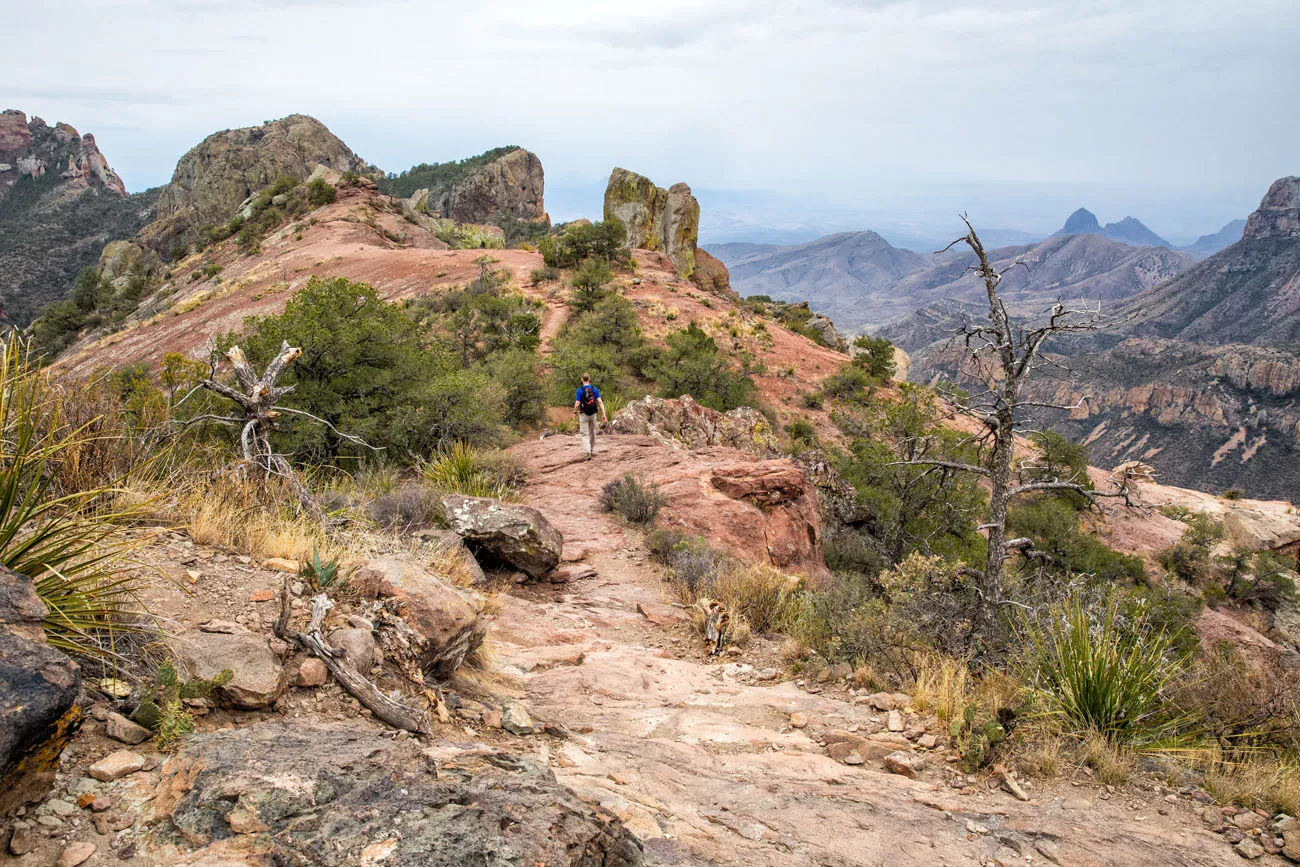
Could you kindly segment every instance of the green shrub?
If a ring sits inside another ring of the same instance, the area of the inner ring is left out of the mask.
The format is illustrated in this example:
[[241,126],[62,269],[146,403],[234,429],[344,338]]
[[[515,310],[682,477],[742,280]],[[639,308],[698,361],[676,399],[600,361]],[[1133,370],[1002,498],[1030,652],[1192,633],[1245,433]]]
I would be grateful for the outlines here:
[[803,392],[799,394],[801,406],[808,409],[819,410],[823,408],[823,394],[820,392]]
[[656,520],[659,512],[667,502],[658,485],[638,478],[629,472],[623,478],[614,480],[604,485],[598,499],[599,506],[605,511],[617,511],[627,522],[638,525],[651,525]]
[[535,269],[530,272],[530,279],[533,284],[540,284],[558,281],[561,275],[559,269],[548,266],[539,269]]
[[874,387],[878,384],[866,370],[851,362],[842,366],[839,371],[825,378],[822,383],[822,390],[825,396],[838,400],[862,402],[870,399]]
[[1194,585],[1203,585],[1213,577],[1215,566],[1212,551],[1224,535],[1223,523],[1204,513],[1186,513],[1178,518],[1188,525],[1179,542],[1159,554],[1159,561],[1168,573]]
[[335,187],[321,178],[317,178],[308,183],[308,202],[314,209],[332,203],[336,200],[337,192]]
[[1024,629],[1025,679],[1052,715],[1081,732],[1094,732],[1119,745],[1149,745],[1169,735],[1174,730],[1165,701],[1165,692],[1186,667],[1186,659],[1175,652],[1169,634],[1135,624],[1126,629],[1114,605],[1091,614],[1076,597],[1057,610],[1045,621]]
[[691,323],[687,328],[669,334],[666,339],[667,347],[653,364],[651,370],[661,397],[676,398],[689,394],[700,403],[720,411],[725,411],[757,403],[757,389],[750,378],[737,372],[715,341],[695,324]]
[[566,225],[559,234],[542,238],[538,245],[546,265],[557,268],[574,267],[590,257],[600,259],[609,264],[621,264],[628,261],[629,253],[625,246],[626,229],[623,223],[615,217],[600,223]]
[[810,421],[802,418],[796,418],[787,423],[785,428],[792,441],[810,445],[816,443],[816,430]]
[[1245,494],[1243,489],[1239,488],[1231,488],[1226,490],[1222,494],[1222,498],[1229,500],[1239,500],[1244,498]]
[[869,376],[878,381],[886,382],[892,379],[897,371],[893,344],[883,338],[875,338],[865,335],[860,335],[853,340],[852,345],[854,351],[853,364],[866,372]]
[[595,258],[584,261],[575,271],[571,281],[573,292],[571,305],[575,310],[582,311],[592,310],[605,296],[605,287],[614,276],[606,260]]
[[1115,552],[1094,536],[1080,531],[1078,515],[1073,505],[1058,497],[1046,496],[1022,500],[1012,505],[1008,517],[1008,528],[1014,535],[1031,538],[1036,550],[1051,557],[1050,568],[1068,575],[1087,575],[1104,582],[1134,584],[1144,581],[1145,571],[1140,558]]

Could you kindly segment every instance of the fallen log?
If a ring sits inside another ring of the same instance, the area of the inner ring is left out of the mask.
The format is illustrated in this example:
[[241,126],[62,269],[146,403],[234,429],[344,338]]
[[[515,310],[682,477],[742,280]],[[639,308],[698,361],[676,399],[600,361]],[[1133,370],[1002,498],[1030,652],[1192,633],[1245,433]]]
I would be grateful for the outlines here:
[[281,611],[274,628],[277,637],[294,643],[322,660],[335,679],[354,697],[380,720],[395,728],[419,734],[429,734],[430,725],[427,713],[386,695],[366,677],[357,671],[341,653],[326,642],[321,631],[326,614],[333,605],[327,594],[321,593],[313,598],[311,616],[307,629],[303,632],[289,628],[290,610],[290,595],[289,582],[287,578],[281,592]]

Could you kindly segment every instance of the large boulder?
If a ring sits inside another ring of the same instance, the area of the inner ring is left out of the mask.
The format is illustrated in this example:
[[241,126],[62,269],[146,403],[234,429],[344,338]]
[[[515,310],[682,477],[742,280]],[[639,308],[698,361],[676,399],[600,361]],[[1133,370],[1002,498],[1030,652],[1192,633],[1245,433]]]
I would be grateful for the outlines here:
[[451,494],[443,498],[443,516],[449,528],[458,534],[479,558],[496,560],[513,567],[533,578],[540,578],[552,570],[559,563],[563,539],[560,533],[538,510],[528,506],[509,504],[493,499]]
[[664,252],[672,260],[679,276],[690,277],[695,273],[700,208],[687,183],[678,183],[666,190],[657,186],[648,178],[617,166],[610,175],[604,198],[604,219],[618,218],[627,228],[626,244],[629,248]]
[[217,697],[227,705],[243,709],[256,709],[270,706],[280,697],[286,685],[286,677],[281,660],[271,649],[266,636],[251,632],[224,633],[194,631],[178,634],[175,638],[176,656],[188,677],[212,681],[229,669],[232,678],[218,689]]
[[440,677],[451,676],[469,654],[482,643],[486,628],[481,616],[481,605],[474,593],[454,586],[431,573],[416,561],[402,556],[389,556],[369,561],[353,572],[351,581],[364,599],[396,599],[402,603],[402,615],[423,642],[417,653],[421,666]]
[[722,446],[738,449],[760,457],[769,457],[780,453],[780,444],[771,425],[762,414],[749,407],[742,407],[723,413],[702,405],[687,394],[678,399],[666,399],[650,396],[626,405],[610,422],[611,430],[617,433],[652,436],[670,445],[683,445],[694,449],[712,446]]
[[710,254],[705,249],[697,247],[695,251],[695,270],[691,277],[692,281],[707,293],[738,301],[739,296],[732,288],[730,282],[729,271],[723,262]]
[[467,865],[548,865],[552,867],[632,867],[643,863],[642,847],[613,814],[578,797],[542,765],[487,748],[431,747],[349,727],[272,722],[191,737],[164,767],[152,808],[160,837],[173,828],[191,845],[208,851],[219,864],[230,844],[262,853],[266,863],[336,866],[366,864],[460,867]]
[[143,244],[166,254],[178,243],[195,239],[201,226],[226,222],[244,200],[285,176],[306,180],[320,164],[337,171],[369,171],[369,167],[321,122],[305,115],[293,115],[258,126],[213,133],[180,158],[170,182],[163,188],[157,204],[157,220],[139,234]]
[[77,701],[80,689],[80,673],[75,661],[46,644],[42,624],[47,609],[35,590],[32,580],[0,566],[0,816],[22,803],[41,797],[54,781],[60,754],[80,724],[81,714]]

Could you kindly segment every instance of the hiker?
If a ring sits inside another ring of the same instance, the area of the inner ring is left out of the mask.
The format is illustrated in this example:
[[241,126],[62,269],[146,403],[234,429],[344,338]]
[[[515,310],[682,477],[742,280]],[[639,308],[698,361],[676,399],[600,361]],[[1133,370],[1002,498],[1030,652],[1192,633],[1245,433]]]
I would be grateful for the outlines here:
[[586,460],[591,460],[594,453],[596,436],[596,413],[600,413],[602,420],[608,422],[608,417],[599,390],[592,382],[589,374],[584,373],[581,378],[581,384],[577,389],[575,395],[574,411],[579,420],[579,437],[586,455]]

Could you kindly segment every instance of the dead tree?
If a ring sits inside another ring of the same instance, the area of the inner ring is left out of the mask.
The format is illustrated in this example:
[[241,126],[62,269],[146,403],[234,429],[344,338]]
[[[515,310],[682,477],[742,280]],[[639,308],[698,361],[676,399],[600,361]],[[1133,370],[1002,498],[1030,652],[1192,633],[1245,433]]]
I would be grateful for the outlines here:
[[899,463],[941,467],[986,477],[990,489],[989,516],[980,529],[987,531],[987,553],[983,570],[975,570],[981,603],[980,626],[990,627],[1001,604],[1010,604],[1004,599],[1006,564],[1012,550],[1031,558],[1036,554],[1029,539],[1007,539],[1008,508],[1013,498],[1030,493],[1050,491],[1074,491],[1095,504],[1099,497],[1121,497],[1130,502],[1127,480],[1104,492],[1085,485],[1086,479],[1051,478],[1026,481],[1017,478],[1015,457],[1019,438],[1028,433],[1029,411],[1042,408],[1066,410],[1078,408],[1033,401],[1026,396],[1026,387],[1038,363],[1043,360],[1043,346],[1053,336],[1075,332],[1095,331],[1101,327],[1100,309],[1071,309],[1058,302],[1043,321],[1031,326],[1013,321],[997,291],[1004,274],[995,268],[965,214],[961,217],[969,231],[939,252],[965,243],[978,260],[969,270],[983,281],[987,302],[987,324],[970,323],[961,330],[963,370],[984,385],[983,391],[969,397],[947,396],[956,413],[976,420],[980,426],[973,438],[987,457],[979,463],[920,458]]
[[[238,471],[257,480],[281,477],[291,485],[303,506],[318,514],[319,507],[311,493],[302,483],[285,456],[274,451],[269,437],[282,414],[298,415],[324,425],[341,438],[376,451],[380,450],[355,437],[339,431],[333,424],[308,412],[279,404],[280,399],[293,391],[293,386],[278,385],[279,379],[289,364],[301,355],[301,349],[283,342],[280,350],[260,378],[239,346],[232,346],[225,354],[235,374],[237,388],[218,381],[216,377],[219,360],[214,352],[209,376],[198,383],[194,390],[205,389],[234,403],[240,412],[239,416],[203,414],[179,423],[183,428],[195,423],[212,422],[238,426],[242,459],[237,466]],[[189,398],[189,393],[177,405]]]

